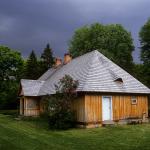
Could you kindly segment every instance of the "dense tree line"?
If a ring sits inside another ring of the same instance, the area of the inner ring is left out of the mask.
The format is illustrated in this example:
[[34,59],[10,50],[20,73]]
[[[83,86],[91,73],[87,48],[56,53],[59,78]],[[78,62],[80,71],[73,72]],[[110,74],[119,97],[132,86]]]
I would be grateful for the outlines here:
[[50,68],[52,67],[54,63],[54,59],[52,51],[52,49],[51,49],[49,44],[47,44],[45,49],[43,51],[43,53],[42,53],[40,58],[38,60],[36,55],[33,49],[29,56],[27,60],[26,61],[24,68],[24,73],[23,77],[27,79],[37,79],[45,72]]
[[0,109],[12,109],[16,108],[17,95],[18,83],[20,79],[20,75],[19,73],[22,68],[23,63],[23,59],[21,58],[21,54],[18,52],[10,49],[10,48],[2,46],[0,46]]
[[141,45],[140,50],[141,50],[140,57],[140,58],[142,62],[141,64],[134,64],[134,71],[133,75],[140,81],[148,87],[150,88],[150,19],[147,20],[147,21],[142,27],[139,33],[140,45]]
[[131,35],[131,33],[130,33],[124,29],[122,25],[116,24],[105,25],[97,23],[96,23],[89,26],[85,26],[80,28],[76,30],[72,39],[70,42],[69,50],[73,57],[76,57],[85,53],[88,52],[95,50],[98,50],[105,55],[110,59],[123,68],[127,71],[132,73],[133,63],[132,53],[134,49],[133,42]]
[[[127,71],[134,76],[143,83],[149,87],[150,87],[150,18],[145,24],[144,24],[139,33],[141,54],[140,56],[142,63],[140,64],[136,64],[133,62],[132,53],[134,49],[133,41],[131,35],[131,33],[126,30],[122,25],[116,24],[104,25],[97,23],[87,26],[82,27],[76,30],[70,42],[69,47],[69,51],[73,57],[76,57],[96,49],[98,50]],[[32,79],[37,79],[47,70],[52,67],[54,63],[54,59],[53,55],[52,50],[49,44],[47,44],[39,58],[38,59],[33,49],[28,58],[23,60],[20,53],[5,46],[0,46],[0,109],[15,109],[17,106],[17,94],[19,87],[19,83],[21,78]]]
[[54,58],[52,53],[52,49],[50,47],[48,43],[46,47],[43,51],[40,58],[38,59],[33,49],[27,59],[24,59],[22,58],[20,53],[5,46],[0,46],[0,109],[16,109],[19,103],[18,99],[18,95],[20,79],[24,78],[27,79],[37,79],[52,66],[54,62]]
[[[149,18],[145,25],[141,28],[141,30],[139,34],[140,35],[141,51],[141,59],[143,62],[143,71],[144,79],[143,83],[145,83],[150,89],[150,20]],[[141,78],[143,77],[142,75]]]

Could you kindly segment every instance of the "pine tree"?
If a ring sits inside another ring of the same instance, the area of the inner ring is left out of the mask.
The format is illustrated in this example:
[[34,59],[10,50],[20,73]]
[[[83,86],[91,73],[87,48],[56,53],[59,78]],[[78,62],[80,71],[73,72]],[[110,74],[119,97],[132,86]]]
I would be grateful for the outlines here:
[[47,69],[51,68],[54,63],[54,59],[52,51],[52,49],[51,49],[49,44],[47,44],[46,47],[43,52],[41,56],[42,61],[43,63],[42,62],[44,70],[44,71],[49,70]]
[[38,63],[36,55],[34,51],[32,49],[32,51],[29,56],[26,63],[25,68],[25,78],[28,79],[37,79],[39,77],[38,68]]

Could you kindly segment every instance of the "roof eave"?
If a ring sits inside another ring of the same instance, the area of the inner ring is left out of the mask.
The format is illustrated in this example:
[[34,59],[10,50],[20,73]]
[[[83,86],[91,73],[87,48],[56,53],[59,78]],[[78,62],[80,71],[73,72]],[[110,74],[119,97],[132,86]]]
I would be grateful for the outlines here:
[[109,94],[119,94],[124,95],[131,94],[134,95],[132,94],[137,95],[150,95],[150,93],[146,92],[121,92],[117,91],[119,92],[114,91],[116,92],[104,91],[76,91],[79,93],[97,93],[106,94],[104,93]]

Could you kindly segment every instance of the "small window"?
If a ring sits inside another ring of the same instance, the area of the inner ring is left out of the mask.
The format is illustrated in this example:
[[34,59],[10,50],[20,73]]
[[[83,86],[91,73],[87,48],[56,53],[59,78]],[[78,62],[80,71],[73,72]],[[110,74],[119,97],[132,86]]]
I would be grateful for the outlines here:
[[119,83],[123,83],[123,82],[122,78],[118,78],[114,81],[117,81]]
[[131,96],[131,104],[133,105],[137,104],[137,97],[135,96]]

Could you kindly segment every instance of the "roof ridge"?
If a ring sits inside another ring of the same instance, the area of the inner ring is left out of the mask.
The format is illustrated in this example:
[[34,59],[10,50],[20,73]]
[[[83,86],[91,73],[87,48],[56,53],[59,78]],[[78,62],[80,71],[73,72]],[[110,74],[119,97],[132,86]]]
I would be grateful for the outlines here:
[[94,53],[99,51],[97,50],[93,50],[91,51],[81,55],[74,58],[69,62],[66,64],[68,64],[75,60],[80,58],[81,57],[86,57],[84,56],[91,54],[89,53]]

